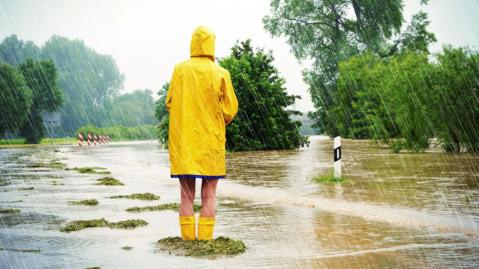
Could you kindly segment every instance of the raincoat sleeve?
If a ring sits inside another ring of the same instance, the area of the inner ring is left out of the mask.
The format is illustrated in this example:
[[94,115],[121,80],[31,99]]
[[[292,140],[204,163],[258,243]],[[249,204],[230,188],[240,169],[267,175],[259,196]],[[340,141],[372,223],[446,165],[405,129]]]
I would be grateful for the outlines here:
[[229,72],[226,72],[222,82],[222,91],[221,106],[224,119],[226,125],[230,124],[238,111],[238,101],[234,90]]
[[175,67],[172,78],[169,85],[167,94],[166,103],[166,108],[168,112],[170,111],[172,96],[173,91],[175,86],[176,86],[176,78],[177,74],[176,69]]

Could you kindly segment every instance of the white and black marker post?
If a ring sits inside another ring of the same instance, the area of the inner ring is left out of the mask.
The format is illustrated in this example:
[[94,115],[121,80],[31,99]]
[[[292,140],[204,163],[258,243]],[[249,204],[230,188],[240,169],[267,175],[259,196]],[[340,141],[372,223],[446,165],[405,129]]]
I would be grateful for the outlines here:
[[334,178],[341,178],[341,138],[342,137],[338,136],[334,138],[334,173],[333,171]]

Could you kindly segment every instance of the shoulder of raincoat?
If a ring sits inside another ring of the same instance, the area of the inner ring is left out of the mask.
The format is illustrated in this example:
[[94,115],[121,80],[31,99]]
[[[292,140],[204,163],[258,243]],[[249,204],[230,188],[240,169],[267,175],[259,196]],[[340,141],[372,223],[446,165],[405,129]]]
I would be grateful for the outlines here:
[[226,174],[225,149],[226,135],[226,127],[234,118],[238,110],[238,103],[229,72],[214,62],[214,55],[215,35],[205,27],[199,27],[194,31],[191,42],[190,51],[191,58],[186,61],[175,66],[166,99],[166,107],[170,114],[169,140],[170,169],[172,178],[198,178],[211,179],[224,178]]

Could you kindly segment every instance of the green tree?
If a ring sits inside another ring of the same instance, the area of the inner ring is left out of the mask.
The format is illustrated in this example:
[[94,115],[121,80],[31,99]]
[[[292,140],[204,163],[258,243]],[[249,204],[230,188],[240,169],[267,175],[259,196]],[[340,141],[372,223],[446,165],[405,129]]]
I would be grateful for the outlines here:
[[[479,54],[466,48],[457,48],[445,47],[443,51],[436,55],[436,60],[431,64],[428,53],[410,52],[397,54],[387,59],[382,59],[371,54],[360,55],[340,64],[340,74],[338,90],[356,99],[352,106],[364,114],[363,119],[377,119],[366,121],[366,125],[372,133],[371,137],[387,141],[392,137],[399,137],[404,138],[404,146],[411,149],[416,150],[427,147],[429,138],[438,137],[446,150],[459,152],[463,147],[470,151],[475,152],[479,151],[479,137],[476,131],[479,121]],[[373,130],[385,130],[374,135]],[[358,128],[353,124],[352,129]],[[339,103],[344,103],[343,98]]]
[[479,134],[476,129],[479,125],[479,53],[470,50],[466,48],[459,48],[445,47],[443,51],[437,55],[438,64],[436,66],[433,86],[436,94],[429,104],[437,111],[434,115],[437,134],[448,151],[460,151],[462,145],[471,152],[479,152]]
[[369,52],[356,56],[352,57],[346,61],[340,62],[339,67],[339,74],[335,99],[336,105],[332,110],[338,119],[336,126],[339,135],[346,137],[357,138],[362,139],[371,138],[389,141],[388,140],[389,135],[394,131],[394,123],[390,124],[391,112],[387,110],[383,101],[384,89],[383,77],[386,71],[384,62],[377,56]]
[[28,113],[27,119],[20,129],[20,134],[25,138],[27,143],[39,143],[44,133],[44,128],[42,118],[42,112],[51,112],[57,110],[63,102],[62,93],[57,84],[57,73],[54,65],[52,61],[34,61],[29,58],[26,62],[20,65],[19,69],[25,79],[26,83],[31,90],[32,96],[32,105]]
[[155,108],[155,103],[152,96],[152,91],[146,89],[144,90],[137,90],[133,92],[120,95],[110,100],[105,102],[103,114],[105,114],[102,126],[112,126],[116,125],[131,126],[156,124],[155,114],[154,116]]
[[255,150],[288,149],[294,149],[305,144],[307,140],[299,134],[300,122],[291,120],[291,115],[299,115],[299,112],[288,109],[299,96],[288,95],[284,86],[285,81],[273,65],[274,58],[271,53],[267,53],[260,49],[254,51],[249,40],[236,44],[232,49],[231,55],[220,60],[219,64],[230,72],[232,80],[240,106],[239,111],[235,119],[227,129],[227,149],[232,151]]
[[161,143],[165,144],[168,140],[169,117],[169,114],[166,108],[166,99],[169,86],[169,83],[165,83],[159,91],[158,94],[159,98],[156,103],[156,106],[155,115],[158,121],[160,122],[158,126],[158,135]]
[[3,136],[6,130],[15,130],[24,123],[27,118],[28,112],[31,108],[32,100],[31,92],[26,83],[24,78],[18,70],[7,64],[0,62],[0,137]]
[[102,125],[104,115],[103,110],[107,101],[118,95],[119,91],[123,85],[124,77],[120,72],[112,56],[99,54],[92,49],[86,46],[82,40],[71,40],[67,38],[58,36],[52,36],[45,44],[42,49],[42,58],[48,59],[52,59],[58,70],[60,87],[63,91],[65,97],[65,101],[64,105],[61,109],[62,125],[66,133],[70,134],[75,132],[78,127],[88,124]]
[[316,111],[309,115],[316,120],[322,132],[331,135],[337,135],[340,118],[334,112],[338,110],[335,94],[339,63],[364,51],[368,50],[382,57],[388,57],[399,51],[408,49],[421,50],[427,50],[427,44],[435,40],[434,35],[425,30],[428,23],[426,13],[418,13],[413,17],[409,26],[402,32],[403,17],[402,13],[403,1],[399,0],[376,1],[372,0],[333,0],[323,1],[301,0],[294,1],[278,0],[271,0],[271,14],[263,19],[266,29],[274,36],[286,36],[295,56],[299,59],[312,59],[312,67],[304,71],[304,79],[308,85]]
[[[288,109],[299,96],[288,95],[284,86],[285,81],[273,65],[274,58],[271,53],[266,53],[262,49],[254,50],[251,45],[250,39],[236,44],[231,50],[231,55],[220,60],[219,64],[230,72],[233,84],[240,107],[239,111],[235,119],[227,128],[226,133],[227,149],[232,151],[287,149],[294,149],[307,144],[307,139],[300,134],[301,122],[291,120],[291,115],[300,115],[301,113]],[[165,143],[168,139],[168,132],[169,118],[165,104],[166,96],[169,84],[167,82],[158,93],[159,97],[156,109],[156,117],[160,121],[159,130],[159,140]]]
[[401,137],[405,139],[405,146],[416,151],[429,146],[429,138],[434,137],[434,123],[432,120],[435,113],[434,108],[427,105],[436,94],[431,87],[432,66],[428,61],[428,55],[424,53],[418,53],[408,52],[401,54],[395,55],[387,65],[387,72],[383,79],[385,87],[385,106],[392,111],[395,116],[395,122]]
[[100,54],[85,45],[83,41],[70,39],[58,36],[52,36],[40,49],[31,41],[22,41],[13,35],[4,39],[0,45],[0,59],[15,66],[21,65],[28,57],[37,60],[53,60],[58,72],[59,84],[64,96],[64,104],[60,111],[62,119],[62,127],[65,135],[72,135],[78,127],[87,124],[104,125],[106,107],[114,97],[118,96],[123,85],[124,77],[120,72],[112,56]]

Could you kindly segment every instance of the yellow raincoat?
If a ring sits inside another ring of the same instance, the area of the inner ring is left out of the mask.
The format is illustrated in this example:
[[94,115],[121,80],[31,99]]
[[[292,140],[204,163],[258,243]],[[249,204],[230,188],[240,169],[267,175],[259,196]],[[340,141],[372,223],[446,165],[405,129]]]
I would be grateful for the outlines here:
[[169,133],[169,149],[171,173],[171,178],[196,178],[211,179],[224,178],[226,174],[225,149],[225,128],[234,118],[238,110],[238,103],[231,80],[229,72],[214,62],[215,36],[208,28],[200,26],[193,32],[190,50],[190,59],[175,66],[174,72],[169,87],[166,102],[166,106],[170,114]]

